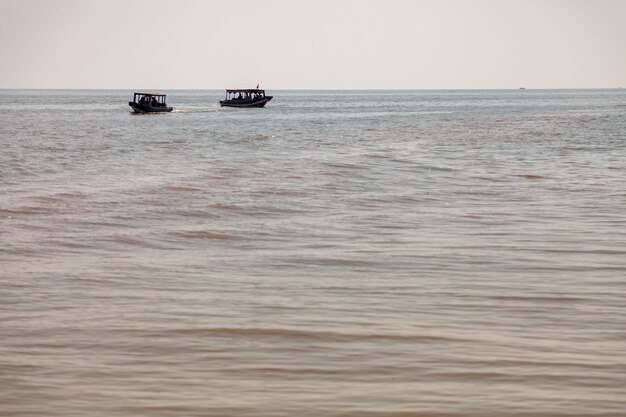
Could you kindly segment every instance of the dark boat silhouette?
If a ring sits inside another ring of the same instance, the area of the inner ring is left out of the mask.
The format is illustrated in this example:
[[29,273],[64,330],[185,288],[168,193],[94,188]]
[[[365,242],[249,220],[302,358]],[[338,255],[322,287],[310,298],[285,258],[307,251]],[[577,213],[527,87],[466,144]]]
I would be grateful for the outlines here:
[[220,101],[220,106],[227,107],[263,107],[274,97],[265,95],[265,90],[259,89],[257,85],[257,89],[226,89],[226,98]]
[[134,97],[133,101],[129,102],[129,106],[137,113],[150,113],[171,112],[174,108],[166,105],[166,95],[159,93],[134,93]]

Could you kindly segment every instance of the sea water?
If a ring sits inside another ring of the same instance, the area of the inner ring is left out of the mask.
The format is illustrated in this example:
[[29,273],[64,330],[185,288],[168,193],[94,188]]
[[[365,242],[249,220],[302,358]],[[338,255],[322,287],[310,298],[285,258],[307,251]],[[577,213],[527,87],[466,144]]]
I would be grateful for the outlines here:
[[0,90],[0,416],[95,416],[100,417],[169,416],[624,416],[626,412],[626,90],[404,91],[267,91],[275,98],[263,109],[219,108],[222,91],[167,91],[170,114],[133,115],[127,105],[133,91]]

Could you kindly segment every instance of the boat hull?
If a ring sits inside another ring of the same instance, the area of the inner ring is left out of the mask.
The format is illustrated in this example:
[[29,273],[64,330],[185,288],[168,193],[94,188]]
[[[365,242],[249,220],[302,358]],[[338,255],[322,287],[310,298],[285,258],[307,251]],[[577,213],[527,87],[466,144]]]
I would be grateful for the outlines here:
[[137,103],[133,102],[129,102],[129,106],[132,108],[135,113],[158,113],[171,112],[173,109],[173,107],[156,107],[141,105]]
[[228,100],[220,100],[220,106],[225,107],[229,107],[252,108],[258,108],[263,107],[274,97],[270,96],[266,96],[262,98],[255,100],[240,100],[236,99]]

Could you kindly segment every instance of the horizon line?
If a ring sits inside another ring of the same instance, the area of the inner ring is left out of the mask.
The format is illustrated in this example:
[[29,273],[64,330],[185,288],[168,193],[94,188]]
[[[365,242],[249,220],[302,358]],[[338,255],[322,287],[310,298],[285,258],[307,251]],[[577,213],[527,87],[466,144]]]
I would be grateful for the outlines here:
[[[262,90],[287,91],[485,91],[483,90],[492,91],[531,90],[616,90],[625,89],[621,86],[615,87],[526,87],[494,88],[268,88],[258,88]],[[233,88],[142,88],[138,90],[130,88],[99,88],[83,87],[77,88],[55,87],[0,87],[0,90],[29,90],[33,91],[52,90],[96,91],[98,90],[119,91],[162,90],[175,91],[220,91]]]

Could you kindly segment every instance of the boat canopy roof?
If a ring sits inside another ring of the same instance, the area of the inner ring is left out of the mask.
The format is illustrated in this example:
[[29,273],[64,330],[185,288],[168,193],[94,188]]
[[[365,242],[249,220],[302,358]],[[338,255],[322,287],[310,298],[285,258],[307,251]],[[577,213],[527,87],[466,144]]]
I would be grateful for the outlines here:
[[263,93],[266,91],[262,89],[227,89],[226,92],[229,93],[236,93],[240,92],[245,93]]
[[161,96],[165,97],[166,95],[167,94],[159,93],[150,93],[136,92],[133,94],[137,95],[141,95],[150,97],[154,96],[155,97],[161,97]]

